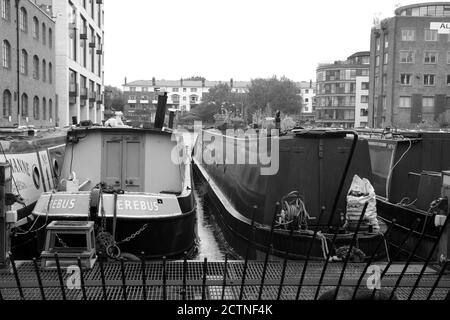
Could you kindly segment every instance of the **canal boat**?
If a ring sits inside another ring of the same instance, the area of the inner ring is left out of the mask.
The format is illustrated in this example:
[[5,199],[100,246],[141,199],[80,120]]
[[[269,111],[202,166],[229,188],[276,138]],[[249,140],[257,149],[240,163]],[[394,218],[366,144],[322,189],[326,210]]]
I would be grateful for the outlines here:
[[[107,127],[94,126],[83,128],[74,128],[68,132],[65,157],[57,192],[48,192],[41,195],[32,213],[38,221],[34,227],[41,230],[38,243],[39,250],[43,249],[46,225],[55,220],[68,221],[95,221],[97,249],[111,258],[140,256],[143,252],[146,258],[167,257],[179,255],[191,248],[196,240],[196,211],[192,188],[191,166],[181,141],[172,140],[172,130],[156,128],[143,129],[114,124]],[[60,245],[71,247],[70,239],[61,238]]]
[[[258,259],[263,257],[268,249],[273,257],[285,257],[286,251],[291,259],[325,259],[349,248],[355,231],[354,227],[345,226],[346,196],[355,173],[371,180],[371,169],[367,141],[358,139],[355,132],[328,130],[295,130],[283,136],[246,136],[242,137],[230,136],[217,130],[202,130],[197,139],[194,157],[194,170],[205,183],[207,199],[215,209],[216,216],[226,239],[240,255],[245,256],[249,247],[251,258]],[[358,230],[356,238],[358,253],[354,258],[364,259],[374,253],[376,259],[383,259],[387,256],[384,234],[387,225],[381,224],[378,229],[366,224]],[[271,155],[278,153],[270,148],[273,138],[279,143],[279,168],[271,174],[261,174],[261,169],[267,165],[260,162],[249,163],[249,159],[255,159],[262,145],[266,145]],[[297,206],[304,215],[298,219],[285,219],[292,205]],[[246,164],[226,160],[235,158],[240,155],[246,159]],[[226,152],[211,151],[219,144],[223,145]]]
[[12,178],[12,188],[11,193],[16,197],[16,202],[12,205],[11,210],[17,212],[17,221],[14,225],[11,241],[11,250],[17,258],[22,259],[30,256],[34,252],[33,245],[36,235],[25,231],[32,223],[32,218],[31,214],[34,207],[41,194],[52,190],[56,187],[62,166],[64,155],[67,130],[58,128],[42,129],[37,129],[30,127],[16,127],[14,128],[0,128],[0,161],[9,163],[11,166]]
[[[413,228],[410,239],[405,243],[399,257],[405,258],[418,245],[414,259],[422,260],[426,259],[439,233],[439,229],[434,223],[436,214],[439,214],[443,179],[442,172],[450,169],[450,132],[418,130],[361,130],[359,135],[368,141],[371,161],[374,185],[377,196],[377,204],[379,216],[386,224],[395,219],[397,223],[393,226],[391,248],[396,251]],[[425,233],[421,241],[421,233]],[[435,260],[440,257],[432,256]]]

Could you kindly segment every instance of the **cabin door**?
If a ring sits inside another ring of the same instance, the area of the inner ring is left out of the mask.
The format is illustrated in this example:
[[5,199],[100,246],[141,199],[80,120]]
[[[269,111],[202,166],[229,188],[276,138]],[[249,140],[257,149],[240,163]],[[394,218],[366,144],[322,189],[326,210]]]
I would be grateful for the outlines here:
[[104,141],[103,178],[102,180],[108,185],[121,190],[133,192],[143,192],[144,185],[142,176],[143,174],[143,163],[144,149],[142,137],[136,136],[111,135],[105,137]]
[[143,168],[144,147],[143,142],[141,137],[137,136],[123,136],[123,160],[122,174],[123,190],[133,192],[144,192],[143,180],[142,176],[144,171]]

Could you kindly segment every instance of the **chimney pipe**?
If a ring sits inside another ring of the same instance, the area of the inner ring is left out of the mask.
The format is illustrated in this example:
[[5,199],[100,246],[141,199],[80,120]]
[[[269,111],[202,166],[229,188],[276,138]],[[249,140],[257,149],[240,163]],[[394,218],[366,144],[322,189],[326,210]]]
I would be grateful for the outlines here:
[[125,85],[127,85],[127,77],[125,77],[124,82]]
[[162,129],[162,128],[164,124],[165,116],[167,105],[167,98],[168,100],[167,92],[164,92],[164,95],[159,95],[158,97],[158,101],[156,113],[155,118],[155,128],[157,128]]

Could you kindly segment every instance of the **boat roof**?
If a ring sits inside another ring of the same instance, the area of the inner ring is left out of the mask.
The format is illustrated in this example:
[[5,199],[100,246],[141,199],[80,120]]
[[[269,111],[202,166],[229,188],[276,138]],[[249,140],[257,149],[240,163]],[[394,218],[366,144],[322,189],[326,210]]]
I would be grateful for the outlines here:
[[136,134],[141,133],[148,134],[152,134],[171,135],[173,132],[173,130],[169,128],[161,128],[163,129],[155,128],[143,128],[124,126],[109,127],[97,126],[93,126],[91,127],[75,127],[68,131],[68,135],[77,135],[81,133],[92,133],[96,132],[115,133],[121,133]]

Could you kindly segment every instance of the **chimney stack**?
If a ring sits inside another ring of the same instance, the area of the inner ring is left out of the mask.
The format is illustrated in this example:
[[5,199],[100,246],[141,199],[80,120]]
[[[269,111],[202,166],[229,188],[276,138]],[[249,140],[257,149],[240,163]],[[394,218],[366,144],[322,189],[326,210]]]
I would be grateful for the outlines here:
[[234,82],[232,77],[230,80],[230,87],[233,88],[234,86]]
[[155,87],[156,85],[156,81],[155,77],[152,77],[152,86]]
[[312,83],[312,80],[310,80],[310,88],[312,89],[313,86],[312,85],[313,81]]
[[183,87],[183,80],[181,77],[180,82],[180,86]]
[[125,77],[124,80],[124,84],[127,85],[127,77]]

